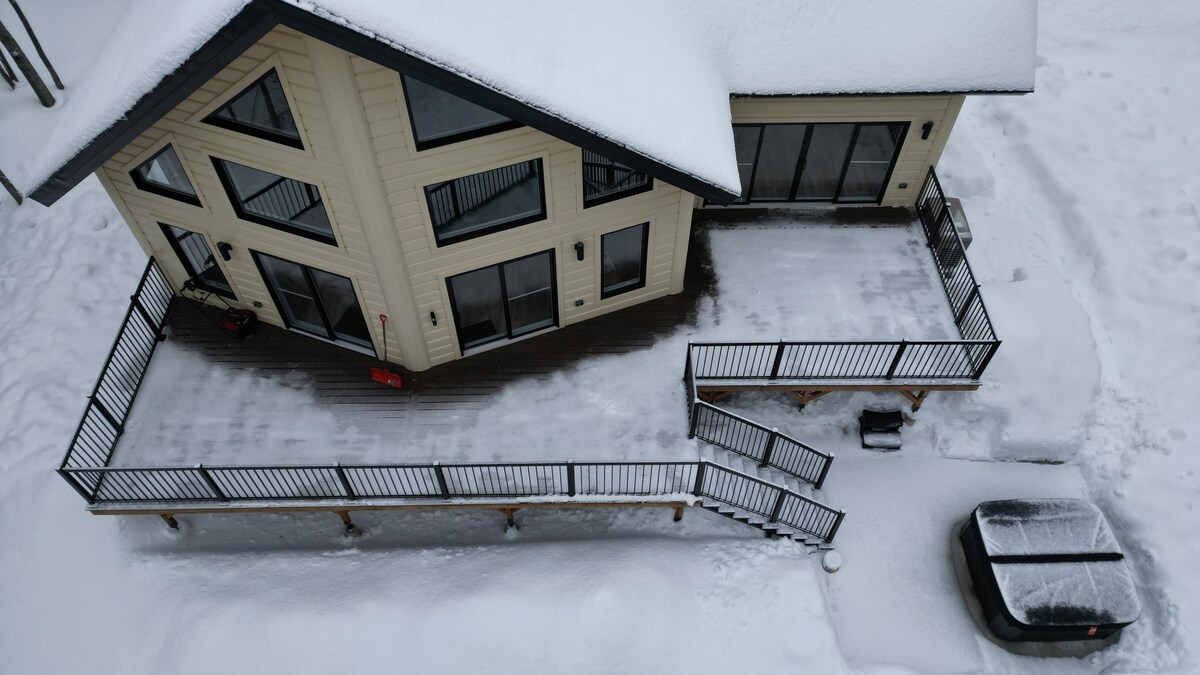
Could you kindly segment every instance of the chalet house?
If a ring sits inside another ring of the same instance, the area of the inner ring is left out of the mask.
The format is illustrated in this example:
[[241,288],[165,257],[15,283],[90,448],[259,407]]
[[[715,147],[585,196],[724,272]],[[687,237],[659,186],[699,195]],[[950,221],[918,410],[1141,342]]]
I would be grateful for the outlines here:
[[[156,257],[176,290],[188,279],[273,324],[351,349],[380,354],[387,339],[389,360],[415,371],[682,290],[692,215],[697,209],[747,205],[913,206],[927,170],[936,165],[966,94],[1023,92],[1032,88],[1032,2],[944,3],[863,3],[833,8],[805,1],[748,7],[737,3],[622,3],[587,18],[556,4],[450,3],[436,10],[419,3],[305,2],[223,0],[180,6],[134,64],[108,65],[100,49],[93,76],[74,92],[52,144],[39,147],[24,185],[34,200],[50,205],[90,172],[98,176],[147,254]],[[87,110],[69,109],[85,97]]]
[[[311,504],[461,497],[690,494],[726,504],[828,543],[842,516],[808,498],[708,462],[621,468],[625,488],[599,483],[582,463],[547,465],[214,467],[128,468],[110,465],[173,298],[181,294],[252,311],[265,324],[419,371],[682,292],[694,217],[717,210],[891,207],[920,215],[961,340],[689,346],[686,376],[692,435],[820,486],[832,457],[710,405],[722,393],[768,381],[785,385],[802,403],[836,388],[902,388],[917,407],[928,389],[974,389],[998,344],[934,172],[966,96],[1032,91],[1037,0],[827,2],[823,0],[610,2],[583,10],[557,0],[524,2],[312,0],[195,0],[164,5],[152,0],[124,0],[105,14],[121,18],[89,46],[89,70],[75,78],[64,103],[47,111],[13,111],[10,127],[47,130],[0,140],[9,177],[31,198],[48,206],[94,172],[152,262],[59,473],[96,509],[169,515],[188,505],[232,502]],[[755,449],[717,438],[742,424]],[[650,492],[630,485],[670,473]]]

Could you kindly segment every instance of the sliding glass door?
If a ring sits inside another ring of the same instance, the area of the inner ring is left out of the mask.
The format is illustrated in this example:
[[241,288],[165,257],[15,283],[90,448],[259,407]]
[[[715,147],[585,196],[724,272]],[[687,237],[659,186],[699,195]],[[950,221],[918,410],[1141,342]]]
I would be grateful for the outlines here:
[[499,340],[511,339],[558,324],[553,251],[546,251],[528,256],[449,277],[447,283],[453,315],[461,349],[465,351]]
[[348,278],[265,254],[252,251],[254,259],[283,318],[289,328],[333,341],[370,349],[372,345],[368,329],[352,283]]
[[742,186],[739,204],[783,202],[878,202],[881,198],[907,127],[907,123],[822,123],[818,124],[759,124],[734,126],[735,146]]

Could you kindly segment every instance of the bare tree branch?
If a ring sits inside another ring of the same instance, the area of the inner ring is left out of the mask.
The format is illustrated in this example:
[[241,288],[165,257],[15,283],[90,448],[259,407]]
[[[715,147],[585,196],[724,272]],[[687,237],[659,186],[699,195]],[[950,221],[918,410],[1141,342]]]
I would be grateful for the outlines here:
[[16,0],[9,0],[11,4],[34,46],[37,54],[51,76],[58,90],[63,90],[64,86],[56,71],[53,67],[45,53],[30,24],[18,4]]
[[4,50],[0,49],[0,79],[3,79],[10,87],[10,88],[15,90],[17,81],[16,75],[4,54]]
[[16,200],[17,204],[23,203],[24,197],[20,191],[16,187],[1,170],[0,173],[0,183],[12,197]]
[[23,51],[2,22],[0,22],[0,45],[7,49],[16,65],[34,90],[43,106],[52,107],[56,101],[37,72],[25,56]]

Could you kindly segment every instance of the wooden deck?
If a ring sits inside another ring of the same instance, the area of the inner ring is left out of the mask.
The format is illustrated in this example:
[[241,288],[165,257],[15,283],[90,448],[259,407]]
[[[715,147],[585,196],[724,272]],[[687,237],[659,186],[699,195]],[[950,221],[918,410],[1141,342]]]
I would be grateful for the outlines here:
[[[379,360],[266,324],[259,324],[251,336],[242,340],[230,338],[188,301],[178,300],[169,320],[171,342],[202,355],[206,361],[230,367],[252,369],[267,376],[303,371],[309,392],[322,404],[336,407],[337,414],[352,417],[361,426],[388,426],[404,419],[416,424],[438,424],[451,418],[461,423],[463,413],[483,409],[489,398],[507,384],[523,378],[547,379],[555,372],[591,355],[626,353],[651,346],[657,338],[695,321],[699,299],[714,290],[710,259],[705,236],[693,237],[683,292],[569,326],[516,343],[416,373],[392,365],[405,378],[403,391],[368,380],[367,368],[379,365]],[[207,310],[214,318],[219,313],[214,309]]]

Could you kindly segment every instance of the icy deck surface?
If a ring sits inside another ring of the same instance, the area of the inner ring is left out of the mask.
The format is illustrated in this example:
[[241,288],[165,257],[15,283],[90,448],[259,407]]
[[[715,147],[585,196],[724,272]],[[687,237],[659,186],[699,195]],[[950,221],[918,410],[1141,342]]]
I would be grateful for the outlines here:
[[112,465],[148,466],[208,464],[385,463],[480,461],[695,459],[695,445],[688,442],[680,379],[687,340],[739,339],[743,340],[944,339],[956,337],[949,308],[917,225],[802,225],[794,218],[755,220],[753,226],[712,228],[696,235],[709,237],[717,282],[715,298],[701,300],[695,321],[647,349],[587,358],[551,373],[496,383],[469,401],[427,407],[333,402],[318,395],[318,389],[333,386],[359,388],[365,397],[378,394],[382,386],[365,381],[365,367],[348,368],[347,381],[331,384],[327,373],[246,368],[246,364],[214,363],[187,345],[169,339],[158,347]]

